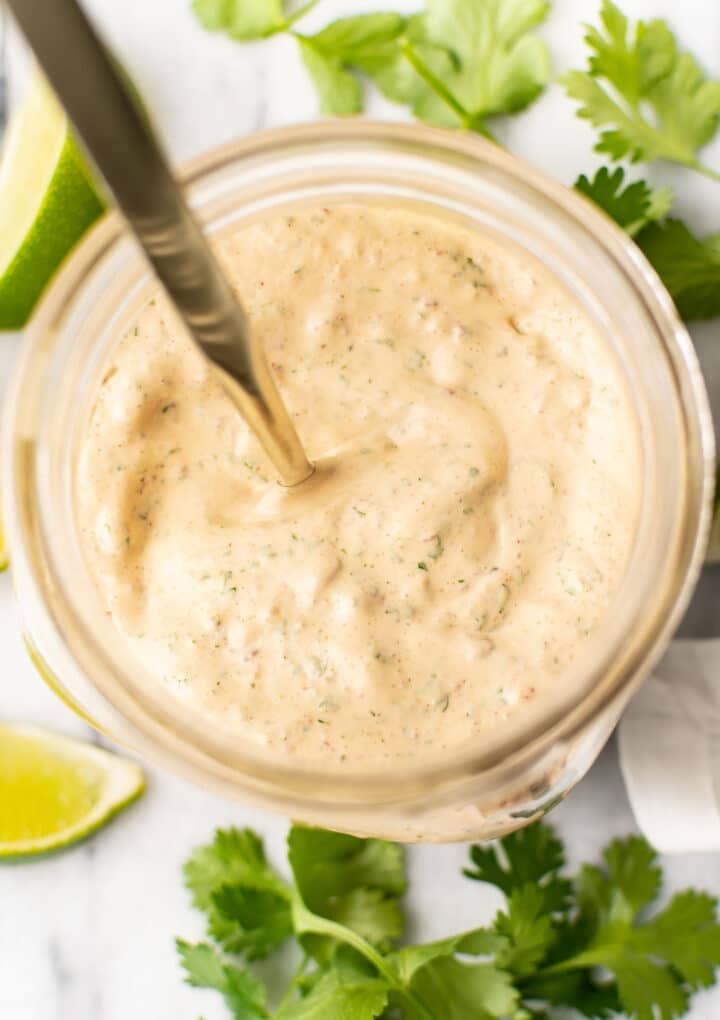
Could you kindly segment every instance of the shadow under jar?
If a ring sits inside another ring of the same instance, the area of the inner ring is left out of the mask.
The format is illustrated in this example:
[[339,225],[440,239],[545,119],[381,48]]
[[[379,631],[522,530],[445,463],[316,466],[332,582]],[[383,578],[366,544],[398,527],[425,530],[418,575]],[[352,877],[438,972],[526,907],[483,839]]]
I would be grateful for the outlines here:
[[561,799],[587,771],[608,737],[628,699],[657,660],[685,608],[703,560],[715,470],[712,422],[693,346],[658,278],[631,241],[581,198],[482,139],[419,127],[358,121],[307,125],[253,136],[199,158],[183,174],[190,200],[209,234],[219,234],[300,206],[344,203],[407,207],[496,237],[540,260],[581,308],[613,352],[636,418],[640,453],[639,508],[627,569],[607,612],[549,696],[527,706],[479,739],[436,755],[425,750],[411,760],[335,766],[245,746],[166,693],[129,648],[102,605],[84,555],[77,524],[75,478],[84,429],[109,355],[157,287],[118,215],[107,216],[74,251],[46,294],[25,338],[5,411],[2,458],[3,508],[15,583],[29,642],[41,671],[59,695],[94,725],[135,752],[226,795],[326,827],[402,841],[486,840],[528,823]]

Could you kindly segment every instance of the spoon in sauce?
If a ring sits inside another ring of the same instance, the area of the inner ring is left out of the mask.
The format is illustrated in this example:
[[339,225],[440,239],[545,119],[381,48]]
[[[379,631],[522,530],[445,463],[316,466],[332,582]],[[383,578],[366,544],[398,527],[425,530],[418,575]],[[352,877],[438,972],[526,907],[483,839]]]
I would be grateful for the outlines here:
[[314,471],[276,386],[262,349],[254,338],[245,315],[186,202],[146,116],[113,60],[75,0],[8,0],[12,12],[102,176],[194,341],[214,364],[229,395],[260,442],[285,486],[294,486],[309,478]]

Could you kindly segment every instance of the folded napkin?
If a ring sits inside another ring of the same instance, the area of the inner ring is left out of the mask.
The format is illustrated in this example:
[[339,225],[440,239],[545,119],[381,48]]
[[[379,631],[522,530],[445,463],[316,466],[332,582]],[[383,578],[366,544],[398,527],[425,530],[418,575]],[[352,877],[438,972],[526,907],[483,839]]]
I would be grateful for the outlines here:
[[672,643],[656,671],[633,699],[620,722],[618,733],[620,763],[631,805],[641,831],[658,851],[666,853],[720,850],[720,639],[706,640],[680,640]]

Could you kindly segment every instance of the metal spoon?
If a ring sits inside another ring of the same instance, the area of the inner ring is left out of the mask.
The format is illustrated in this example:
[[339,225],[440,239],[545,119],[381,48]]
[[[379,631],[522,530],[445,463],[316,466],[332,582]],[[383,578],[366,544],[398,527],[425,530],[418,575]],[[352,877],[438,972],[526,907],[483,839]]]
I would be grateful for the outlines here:
[[133,97],[113,59],[74,0],[8,0],[12,12],[119,206],[194,340],[216,366],[232,399],[268,454],[285,485],[292,486],[304,481],[313,471],[258,344],[253,337],[244,314],[177,185],[146,116]]

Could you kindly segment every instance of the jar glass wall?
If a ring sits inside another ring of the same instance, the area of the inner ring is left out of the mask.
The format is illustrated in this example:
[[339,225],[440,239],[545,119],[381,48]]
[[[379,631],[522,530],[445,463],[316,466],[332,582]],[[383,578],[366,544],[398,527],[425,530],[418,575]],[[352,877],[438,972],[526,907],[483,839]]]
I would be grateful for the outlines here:
[[658,280],[633,243],[581,198],[483,140],[421,127],[357,122],[316,124],[253,136],[199,159],[185,173],[190,199],[209,233],[221,232],[298,204],[348,201],[418,208],[503,238],[540,259],[576,299],[614,351],[634,406],[641,446],[640,513],[627,573],[600,627],[564,677],[554,697],[535,704],[477,744],[408,764],[330,769],[242,748],[167,696],[128,651],[100,604],[81,549],[75,518],[73,480],[84,425],[108,354],[157,286],[118,217],[112,215],[95,228],[66,263],[44,299],[25,340],[7,405],[3,434],[3,500],[16,587],[31,644],[55,688],[96,725],[135,751],[229,794],[317,824],[400,840],[480,839],[497,835],[530,820],[565,794],[589,767],[613,728],[625,702],[659,656],[685,606],[701,564],[708,526],[714,471],[713,425],[692,344]]

